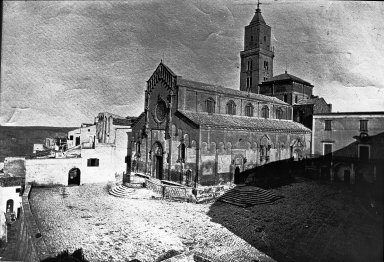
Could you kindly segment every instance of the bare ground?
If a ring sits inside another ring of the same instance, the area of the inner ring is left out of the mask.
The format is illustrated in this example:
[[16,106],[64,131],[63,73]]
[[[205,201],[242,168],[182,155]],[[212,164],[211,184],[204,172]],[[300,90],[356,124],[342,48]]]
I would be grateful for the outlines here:
[[358,197],[355,190],[349,186],[309,181],[303,181],[271,190],[276,194],[285,197],[269,205],[260,205],[247,208],[243,208],[219,202],[204,204],[181,203],[162,200],[140,199],[123,199],[110,196],[105,185],[88,185],[66,188],[34,188],[31,195],[32,210],[37,219],[43,235],[54,252],[58,252],[67,249],[72,251],[82,246],[89,261],[128,261],[134,258],[144,261],[154,261],[169,250],[186,251],[191,250],[208,255],[214,261],[269,261],[273,259],[281,261],[382,261],[383,251],[382,209],[370,209],[367,202]]
[[117,198],[108,194],[106,185],[95,184],[72,187],[33,188],[30,199],[32,211],[36,218],[46,243],[54,253],[67,249],[71,252],[78,248],[83,248],[85,257],[91,261],[129,261],[135,258],[141,261],[154,261],[168,251],[173,250],[184,252],[191,250],[204,254],[212,258],[212,261],[274,261],[262,253],[218,223],[213,222],[207,214],[211,204],[200,204],[173,202],[162,200]]
[[242,208],[218,202],[211,205],[208,215],[212,217],[212,221],[216,222],[224,226],[252,245],[278,261],[382,261],[383,255],[383,227],[382,203],[375,203],[379,208],[371,208],[368,200],[357,196],[357,191],[350,185],[333,184],[315,181],[306,181],[299,183],[295,183],[271,190],[276,194],[285,197],[270,205],[260,205],[247,208]]

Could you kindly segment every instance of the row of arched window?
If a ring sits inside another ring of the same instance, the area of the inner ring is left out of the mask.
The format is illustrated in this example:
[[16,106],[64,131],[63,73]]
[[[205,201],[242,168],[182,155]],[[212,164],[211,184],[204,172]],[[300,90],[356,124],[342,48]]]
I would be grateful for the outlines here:
[[[215,103],[214,99],[210,98],[208,98],[205,102],[205,111],[208,113],[215,113]],[[233,100],[229,100],[227,104],[226,105],[226,114],[232,115],[236,115],[236,104]],[[254,116],[254,108],[252,104],[248,103],[245,107],[245,116],[252,117]],[[269,106],[265,105],[264,105],[261,110],[261,116],[264,118],[270,118]],[[276,119],[283,119],[284,115],[282,114],[284,113],[282,108],[277,108],[276,111]]]

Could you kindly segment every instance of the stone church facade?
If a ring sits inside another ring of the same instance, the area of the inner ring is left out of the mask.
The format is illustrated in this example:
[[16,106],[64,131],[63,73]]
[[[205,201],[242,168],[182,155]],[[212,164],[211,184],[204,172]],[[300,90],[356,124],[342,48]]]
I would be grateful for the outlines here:
[[[129,136],[127,166],[127,172],[140,172],[161,180],[167,180],[190,186],[209,185],[215,185],[235,181],[240,172],[260,165],[293,157],[298,158],[310,153],[311,141],[311,131],[301,124],[292,121],[293,109],[291,105],[277,98],[258,94],[250,91],[252,80],[247,79],[250,88],[237,90],[184,79],[161,62],[147,82],[144,111],[132,125],[132,132]],[[256,21],[255,26],[260,26],[261,13],[258,8],[252,21]],[[257,45],[246,50],[257,54],[261,49]],[[259,56],[259,62],[263,65],[263,56]],[[270,46],[270,35],[266,34],[267,40]],[[254,28],[250,28],[251,32],[257,32]],[[259,39],[254,41],[264,40],[264,36]],[[265,74],[273,74],[271,70]],[[243,75],[243,68],[239,74]]]

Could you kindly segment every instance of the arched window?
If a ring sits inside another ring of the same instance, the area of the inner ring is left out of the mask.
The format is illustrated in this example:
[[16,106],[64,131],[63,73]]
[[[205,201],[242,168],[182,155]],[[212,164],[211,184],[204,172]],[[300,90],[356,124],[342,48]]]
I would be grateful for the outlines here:
[[182,143],[179,145],[179,149],[178,160],[177,162],[181,162],[183,163],[185,162],[186,152],[186,147],[184,143]]
[[215,102],[213,98],[208,98],[205,102],[206,112],[211,113],[215,113]]
[[226,113],[232,115],[236,115],[236,105],[234,101],[232,100],[231,100],[227,103],[226,108]]
[[269,110],[268,106],[263,106],[262,109],[262,117],[265,118],[269,118]]
[[253,117],[253,109],[254,109],[251,103],[248,103],[245,107],[245,115],[249,117]]
[[276,111],[276,119],[282,119],[283,117],[283,110],[281,108],[277,108]]

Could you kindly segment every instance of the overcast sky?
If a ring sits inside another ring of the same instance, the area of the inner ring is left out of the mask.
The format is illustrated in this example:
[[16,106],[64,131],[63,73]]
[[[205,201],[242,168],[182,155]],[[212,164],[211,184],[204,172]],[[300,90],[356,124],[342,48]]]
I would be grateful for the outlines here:
[[[253,16],[257,1],[210,1],[206,0],[186,1],[171,0],[147,1],[140,0],[127,2],[79,1],[12,1],[4,3],[3,28],[1,60],[1,100],[0,125],[78,126],[82,123],[92,123],[97,113],[106,111],[124,116],[137,116],[143,111],[146,82],[163,57],[166,63],[176,74],[188,79],[221,85],[230,88],[239,89],[240,52],[243,47],[244,26],[248,25]],[[282,74],[287,66],[288,72],[315,85],[314,94],[324,97],[328,103],[332,103],[334,111],[384,111],[384,4],[380,2],[366,2],[284,1],[262,1],[262,14],[267,24],[272,27],[272,40],[275,48],[274,75]]]

